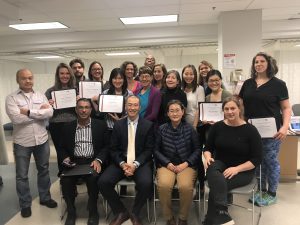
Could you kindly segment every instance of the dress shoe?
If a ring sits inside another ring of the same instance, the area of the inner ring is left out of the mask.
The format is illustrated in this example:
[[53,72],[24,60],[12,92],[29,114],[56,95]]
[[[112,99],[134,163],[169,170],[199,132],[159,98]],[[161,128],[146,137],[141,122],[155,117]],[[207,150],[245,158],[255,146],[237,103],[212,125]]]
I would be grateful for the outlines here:
[[120,213],[113,219],[109,225],[120,225],[124,222],[128,220],[130,217],[128,212],[123,212],[121,213]]
[[178,221],[178,225],[188,225],[187,220],[183,220],[179,218]]
[[166,225],[176,225],[176,221],[175,220],[173,216],[169,221],[168,219]]
[[50,199],[46,201],[40,201],[40,204],[45,206],[49,208],[56,208],[57,206],[57,202],[52,199]]
[[32,213],[31,211],[31,207],[25,207],[27,208],[22,208],[21,211],[21,216],[24,218],[30,217]]
[[142,223],[138,216],[134,215],[136,214],[131,214],[130,217],[131,221],[133,225],[142,225]]
[[90,213],[89,216],[87,223],[87,225],[98,225],[99,223],[99,214],[97,213]]
[[65,225],[75,225],[76,218],[76,214],[72,213],[68,213],[65,223]]

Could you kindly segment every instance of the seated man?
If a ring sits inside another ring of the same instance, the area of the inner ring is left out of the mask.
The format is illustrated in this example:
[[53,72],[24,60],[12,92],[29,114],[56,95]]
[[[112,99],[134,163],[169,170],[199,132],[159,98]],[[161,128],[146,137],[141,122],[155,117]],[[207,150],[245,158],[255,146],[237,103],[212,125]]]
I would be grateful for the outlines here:
[[[65,167],[70,167],[76,165],[89,164],[94,169],[95,173],[86,175],[70,176],[61,176],[62,193],[66,202],[68,215],[64,225],[74,225],[76,218],[76,211],[74,203],[76,195],[76,183],[79,178],[83,178],[85,180],[89,196],[88,203],[89,216],[87,225],[98,225],[99,220],[99,216],[97,208],[97,202],[99,190],[97,185],[97,181],[99,174],[103,169],[103,164],[105,163],[107,155],[107,128],[105,122],[98,120],[94,120],[90,118],[91,110],[91,103],[89,99],[80,98],[78,101],[75,109],[77,114],[77,121],[70,122],[65,125],[62,132],[63,136],[63,140],[60,146],[62,156],[59,158],[64,159],[62,163]],[[66,168],[65,171],[69,169]]]
[[[108,202],[113,212],[116,216],[110,224],[111,225],[119,225],[121,224],[130,218],[134,225],[142,225],[141,221],[139,217],[140,210],[146,202],[152,192],[152,184],[153,180],[152,175],[152,153],[154,145],[154,139],[153,126],[152,122],[139,118],[140,102],[139,98],[135,96],[129,96],[126,101],[125,108],[129,117],[120,120],[115,123],[112,134],[110,151],[113,163],[107,168],[98,181],[98,185],[103,196]],[[136,190],[137,192],[134,204],[131,215],[120,200],[118,193],[114,189],[115,185],[121,180],[126,177],[134,180],[136,184]]]

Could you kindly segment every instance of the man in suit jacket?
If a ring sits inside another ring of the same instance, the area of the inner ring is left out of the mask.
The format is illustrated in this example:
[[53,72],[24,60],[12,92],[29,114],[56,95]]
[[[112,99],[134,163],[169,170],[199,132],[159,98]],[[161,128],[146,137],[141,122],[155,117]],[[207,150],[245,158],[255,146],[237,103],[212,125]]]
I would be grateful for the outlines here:
[[98,177],[102,170],[107,158],[107,145],[108,147],[107,128],[105,122],[91,119],[90,116],[92,108],[90,100],[82,98],[77,101],[76,108],[77,120],[66,124],[63,129],[63,138],[60,147],[61,159],[63,159],[62,163],[64,167],[71,167],[64,170],[66,171],[75,165],[89,164],[94,171],[92,174],[75,176],[62,176],[61,179],[62,191],[67,207],[68,214],[65,225],[74,225],[76,218],[76,211],[74,203],[76,195],[75,191],[78,178],[82,178],[85,180],[89,196],[88,203],[89,216],[87,225],[98,225],[99,220],[99,216],[97,208],[97,202],[99,190],[97,183]]
[[[103,196],[108,202],[112,210],[116,217],[112,221],[109,225],[119,225],[121,224],[130,218],[134,225],[142,225],[139,215],[140,211],[143,206],[152,193],[152,185],[153,179],[152,175],[153,171],[152,166],[152,155],[154,144],[154,134],[152,122],[139,118],[140,102],[139,98],[135,96],[129,96],[126,101],[125,108],[129,117],[120,120],[115,123],[112,134],[110,150],[113,163],[107,168],[98,181],[98,185]],[[134,205],[131,213],[130,214],[121,201],[118,194],[114,188],[117,182],[125,178],[133,179],[136,184],[136,189],[137,193],[135,199]],[[134,151],[134,157],[130,154]]]

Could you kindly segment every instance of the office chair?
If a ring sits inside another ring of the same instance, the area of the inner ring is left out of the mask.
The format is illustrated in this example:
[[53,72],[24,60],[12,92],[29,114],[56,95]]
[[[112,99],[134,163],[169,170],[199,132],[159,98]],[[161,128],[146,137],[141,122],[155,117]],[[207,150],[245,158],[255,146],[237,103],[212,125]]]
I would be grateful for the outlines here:
[[294,117],[295,116],[300,116],[300,104],[294,104],[293,106],[292,104],[292,109]]
[[[198,217],[201,218],[200,216],[201,214],[201,201],[200,184],[197,178],[196,180],[194,190],[195,195],[193,201],[194,202],[199,204],[197,204],[198,210]],[[154,178],[153,187],[153,215],[154,219],[153,223],[156,224],[157,218],[156,206],[156,202],[159,202],[159,199],[157,195],[157,182],[156,178]],[[173,192],[174,190],[177,191],[178,189],[178,187],[176,183],[175,184],[173,188]],[[179,198],[175,197],[176,198],[172,198],[172,201],[179,201]]]
[[[128,194],[128,190],[127,189],[127,194],[125,195],[120,194],[121,185],[122,186],[127,186],[125,187],[131,186],[135,186],[135,184],[134,180],[126,178],[125,178],[121,180],[116,184],[117,193],[118,192],[120,197],[127,198],[135,198],[135,195],[133,194]],[[146,205],[147,209],[147,213],[148,221],[151,222],[150,213],[150,203],[149,199],[147,199],[147,203]],[[107,220],[109,216],[108,208],[108,204],[106,200],[104,200],[106,219]]]
[[[252,194],[252,199],[255,199],[254,198],[254,194],[255,194],[258,183],[259,181],[259,187],[261,187],[261,166],[259,166],[259,176],[254,176],[251,182],[248,184],[244,186],[233,189],[229,191],[230,194],[237,195],[245,195],[250,196],[248,195]],[[230,206],[234,206],[245,209],[252,212],[252,225],[256,224],[255,223],[254,221],[255,219],[255,213],[259,214],[258,215],[258,217],[256,225],[258,225],[260,221],[261,215],[261,208],[263,207],[259,207],[259,211],[257,213],[255,210],[255,201],[253,200],[251,206],[251,208],[233,203],[229,204]],[[204,213],[206,210],[206,205],[207,199],[206,201],[206,196],[204,193],[204,199],[203,203]],[[260,198],[262,198],[262,193],[260,190]],[[208,188],[208,184],[206,180],[205,184]]]

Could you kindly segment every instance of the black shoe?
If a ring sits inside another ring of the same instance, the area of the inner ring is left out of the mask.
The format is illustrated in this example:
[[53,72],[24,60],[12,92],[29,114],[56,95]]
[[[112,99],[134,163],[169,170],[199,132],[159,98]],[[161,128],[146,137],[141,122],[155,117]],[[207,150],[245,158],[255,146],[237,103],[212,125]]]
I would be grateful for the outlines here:
[[74,213],[68,213],[65,223],[65,225],[75,225],[76,218],[76,214]]
[[56,208],[57,206],[57,202],[52,199],[50,199],[46,201],[40,201],[40,204],[45,206],[49,208]]
[[89,217],[87,223],[87,225],[98,225],[99,223],[99,214],[97,213],[89,213]]
[[213,220],[213,225],[233,225],[235,224],[228,212],[229,211],[223,210],[217,210],[216,216]]
[[21,211],[21,216],[24,218],[30,217],[32,213],[31,211],[31,207],[25,207],[27,208],[22,208]]

